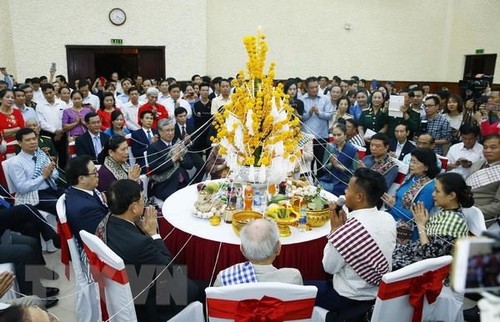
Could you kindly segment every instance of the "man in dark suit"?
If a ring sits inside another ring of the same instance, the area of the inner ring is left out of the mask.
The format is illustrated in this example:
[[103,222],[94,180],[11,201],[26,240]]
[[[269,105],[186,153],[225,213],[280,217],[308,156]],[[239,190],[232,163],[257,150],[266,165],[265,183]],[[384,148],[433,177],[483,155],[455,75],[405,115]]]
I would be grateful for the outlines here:
[[160,139],[148,147],[147,156],[153,181],[152,192],[155,197],[161,200],[165,200],[169,196],[176,191],[186,186],[189,182],[189,176],[187,171],[193,167],[193,163],[183,143],[174,141],[175,129],[175,125],[173,119],[163,119],[158,122],[158,127]]
[[98,163],[98,155],[102,150],[106,142],[109,140],[109,136],[105,134],[100,131],[101,125],[101,121],[99,116],[95,113],[92,112],[85,115],[85,121],[88,131],[83,134],[76,139],[75,143],[77,156],[86,155],[90,156],[95,163]]
[[393,156],[402,161],[404,157],[412,152],[416,147],[415,145],[411,143],[408,139],[410,132],[409,127],[405,124],[398,124],[395,128],[394,132],[395,138],[391,140],[390,144],[389,149],[392,152]]
[[81,243],[79,231],[84,230],[90,233],[94,234],[99,223],[105,216],[109,212],[102,195],[96,189],[99,179],[96,167],[92,161],[90,156],[82,155],[69,160],[66,170],[66,176],[69,187],[66,193],[66,213],[68,222],[74,235]]
[[131,145],[132,153],[135,158],[137,163],[141,166],[141,173],[145,175],[146,171],[144,153],[147,149],[151,143],[154,143],[158,141],[158,130],[152,129],[152,125],[154,120],[154,115],[152,111],[146,110],[141,113],[140,118],[140,123],[142,126],[142,128],[135,131],[131,134],[132,141]]
[[[115,181],[107,191],[109,199],[109,205],[112,215],[108,217],[100,224],[97,236],[103,240],[116,254],[122,258],[130,275],[141,276],[141,270],[156,266],[168,266],[170,273],[173,267],[172,256],[158,233],[157,212],[153,206],[145,207],[145,198],[141,194],[141,188],[135,181],[128,179]],[[156,281],[149,290],[145,304],[135,304],[138,321],[165,321],[183,307],[186,303],[176,303],[177,306],[170,305],[166,306],[161,304],[166,302],[164,297],[160,302],[160,297],[179,292],[180,288],[187,287],[187,302],[198,300],[199,292],[195,284],[187,278],[187,272],[182,271],[185,277],[184,281],[178,281],[164,286]],[[144,289],[144,279],[130,279],[133,297]],[[169,288],[167,293],[163,290],[158,292],[158,302],[157,298],[157,286]],[[182,269],[176,266],[176,270]],[[188,284],[182,284],[185,280]],[[158,281],[163,280],[159,277]]]
[[183,107],[179,107],[175,109],[174,113],[176,120],[174,141],[182,140],[188,148],[188,152],[193,162],[193,164],[196,169],[196,173],[193,180],[192,179],[193,183],[197,183],[201,181],[203,177],[204,173],[204,162],[201,153],[192,152],[200,135],[200,131],[194,137],[190,136],[195,132],[195,127],[191,124],[187,124],[187,110]]

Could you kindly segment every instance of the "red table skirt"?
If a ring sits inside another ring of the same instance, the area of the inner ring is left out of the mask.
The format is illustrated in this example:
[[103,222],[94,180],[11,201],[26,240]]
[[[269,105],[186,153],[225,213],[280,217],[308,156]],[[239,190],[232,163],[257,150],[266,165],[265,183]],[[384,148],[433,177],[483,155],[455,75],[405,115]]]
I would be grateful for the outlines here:
[[[163,238],[168,235],[164,241],[172,256],[177,256],[174,261],[178,264],[187,264],[188,275],[191,279],[198,280],[214,280],[219,272],[223,269],[246,260],[241,253],[238,245],[226,244],[222,244],[218,260],[217,255],[219,251],[220,242],[208,240],[194,236],[189,240],[191,235],[173,227],[169,222],[164,219],[159,219],[160,233]],[[303,243],[288,245],[283,245],[280,254],[273,263],[278,268],[288,267],[297,268],[301,273],[304,280],[324,280],[329,276],[323,271],[322,262],[323,250],[327,240],[323,237]],[[182,251],[180,249],[189,241]],[[214,270],[214,277],[211,276]]]

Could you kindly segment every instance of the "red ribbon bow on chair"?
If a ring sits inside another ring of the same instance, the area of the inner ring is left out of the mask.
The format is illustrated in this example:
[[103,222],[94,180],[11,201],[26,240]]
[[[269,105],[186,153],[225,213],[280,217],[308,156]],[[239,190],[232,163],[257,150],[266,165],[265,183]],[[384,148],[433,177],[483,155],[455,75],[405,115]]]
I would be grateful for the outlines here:
[[235,300],[231,300],[212,298],[207,298],[208,313],[209,317],[225,319],[231,319],[237,322],[256,322],[260,321],[271,322],[278,322],[291,320],[310,319],[312,315],[315,298],[308,298],[283,301],[279,299],[267,296],[265,296],[261,299]]
[[69,273],[69,267],[70,255],[69,248],[67,240],[69,240],[74,237],[69,226],[67,222],[63,223],[61,223],[58,219],[57,224],[57,230],[59,235],[61,248],[61,261],[65,266],[65,275],[69,281],[70,276]]
[[128,277],[125,269],[119,270],[109,265],[100,259],[87,245],[83,244],[84,249],[88,259],[92,275],[96,282],[98,282],[101,304],[102,319],[107,320],[109,316],[106,307],[106,301],[104,289],[105,283],[104,278],[108,278],[121,284],[128,284]]
[[449,273],[450,265],[447,265],[437,270],[428,272],[420,276],[390,283],[381,282],[377,297],[383,300],[388,300],[409,294],[409,303],[414,309],[412,318],[412,322],[419,322],[422,320],[424,301],[424,296],[426,297],[429,304],[434,303],[441,292],[443,281]]
[[243,300],[239,302],[237,308],[235,318],[235,322],[280,322],[284,320],[285,310],[285,304],[279,299],[267,296],[265,296],[259,300],[255,299]]
[[424,300],[424,296],[426,297],[429,304],[434,303],[441,292],[444,280],[448,274],[450,266],[449,265],[437,270],[428,272],[420,276],[416,277],[411,281],[409,293],[409,301],[414,310],[412,321],[414,322],[423,320],[422,319]]

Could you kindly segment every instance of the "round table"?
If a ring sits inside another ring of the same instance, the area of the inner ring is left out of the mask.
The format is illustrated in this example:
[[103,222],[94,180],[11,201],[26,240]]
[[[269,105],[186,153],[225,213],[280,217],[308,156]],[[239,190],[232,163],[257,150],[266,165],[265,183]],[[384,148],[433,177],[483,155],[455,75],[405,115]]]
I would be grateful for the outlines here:
[[[198,196],[196,185],[191,185],[176,192],[164,201],[162,209],[164,221],[160,221],[160,230],[168,248],[179,264],[187,264],[189,278],[200,280],[213,280],[221,269],[246,260],[239,250],[240,238],[233,231],[231,225],[223,222],[218,226],[211,226],[207,219],[202,219],[193,215],[193,206]],[[316,280],[325,279],[327,276],[322,267],[321,261],[326,240],[325,236],[329,233],[331,226],[327,223],[321,227],[314,228],[310,231],[302,232],[293,227],[291,236],[280,239],[282,246],[281,254],[276,258],[274,265],[279,268],[284,267],[293,267],[300,270],[304,280]],[[322,195],[330,200],[335,201],[335,196],[323,191]]]

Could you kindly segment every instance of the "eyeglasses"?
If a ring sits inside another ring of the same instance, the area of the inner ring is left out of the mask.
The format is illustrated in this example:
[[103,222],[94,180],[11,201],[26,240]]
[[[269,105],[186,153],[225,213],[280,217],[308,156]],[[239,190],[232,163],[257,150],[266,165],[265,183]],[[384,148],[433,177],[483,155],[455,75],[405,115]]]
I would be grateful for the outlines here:
[[96,168],[93,172],[88,172],[90,173],[83,175],[86,176],[97,176],[98,174],[98,172]]

